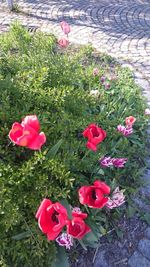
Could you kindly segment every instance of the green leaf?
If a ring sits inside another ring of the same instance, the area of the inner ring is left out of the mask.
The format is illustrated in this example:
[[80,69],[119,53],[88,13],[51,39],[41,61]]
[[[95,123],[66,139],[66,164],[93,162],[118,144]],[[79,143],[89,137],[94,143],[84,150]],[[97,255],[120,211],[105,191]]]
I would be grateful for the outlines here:
[[96,235],[91,231],[92,232],[90,232],[87,234],[85,236],[83,240],[87,242],[93,243],[98,242],[98,239]]
[[102,235],[105,235],[107,232],[105,228],[101,226],[100,227],[100,231]]
[[55,156],[57,153],[59,149],[62,144],[63,140],[61,138],[48,152],[46,156],[49,158],[51,158],[55,157]]
[[128,219],[129,218],[131,218],[136,212],[136,208],[135,208],[131,206],[129,206],[127,212]]
[[82,247],[84,244],[84,247],[88,246],[94,248],[96,248],[98,244],[99,237],[92,231],[90,233],[86,234],[82,240],[82,244],[83,242]]
[[118,238],[123,238],[123,232],[119,229],[115,228],[116,233]]
[[83,240],[78,239],[78,241],[82,247],[83,249],[87,251],[87,249],[83,241]]
[[67,200],[66,199],[62,199],[61,201],[60,199],[60,203],[67,209],[69,219],[72,219],[72,212],[71,207]]
[[103,169],[99,169],[97,173],[99,175],[104,175],[104,173]]
[[142,217],[142,219],[143,219],[148,223],[146,224],[150,225],[150,214],[149,213],[145,213]]
[[28,237],[31,236],[31,232],[29,231],[25,231],[27,232],[24,232],[14,236],[12,236],[12,239],[16,240],[20,240]]
[[52,267],[61,267],[59,266],[64,267],[69,267],[69,264],[67,255],[65,250],[64,247],[57,247],[57,256],[56,256],[57,258],[55,262],[53,262]]

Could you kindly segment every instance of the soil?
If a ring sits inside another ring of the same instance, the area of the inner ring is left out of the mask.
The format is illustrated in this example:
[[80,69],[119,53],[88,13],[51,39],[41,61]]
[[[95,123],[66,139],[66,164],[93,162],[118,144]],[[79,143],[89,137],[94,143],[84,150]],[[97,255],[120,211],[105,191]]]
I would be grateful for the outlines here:
[[[116,235],[115,230],[112,230],[110,234],[101,238],[99,242],[99,246],[98,249],[94,249],[90,248],[86,251],[81,247],[79,246],[76,252],[76,258],[70,267],[102,267],[100,266],[107,267],[127,267],[129,258],[133,253],[136,249],[139,241],[144,237],[144,232],[147,226],[147,224],[141,220],[139,218],[136,214],[133,218],[129,219],[124,218],[119,221],[118,226],[122,233],[122,235],[120,238]],[[71,260],[74,256],[75,252],[73,250],[70,256]],[[97,265],[97,261],[100,263]]]

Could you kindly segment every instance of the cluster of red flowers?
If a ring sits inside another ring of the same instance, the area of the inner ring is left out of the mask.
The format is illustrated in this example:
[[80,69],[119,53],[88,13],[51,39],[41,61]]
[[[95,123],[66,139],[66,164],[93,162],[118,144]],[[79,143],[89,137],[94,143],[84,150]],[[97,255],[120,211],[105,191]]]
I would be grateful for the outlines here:
[[69,44],[68,34],[70,33],[71,29],[68,23],[64,21],[63,20],[60,24],[60,26],[64,34],[64,36],[59,39],[58,42],[59,46],[63,48],[66,48]]
[[[91,231],[90,227],[83,221],[87,218],[87,214],[83,213],[79,210],[75,209],[72,212],[72,219],[69,219],[66,208],[59,202],[53,203],[48,199],[44,199],[41,204],[36,214],[36,218],[38,219],[38,223],[40,228],[43,233],[47,235],[48,240],[55,240],[56,238],[61,232],[65,225],[67,230],[67,234],[72,236],[73,238],[82,239],[87,233]],[[83,186],[78,190],[79,195],[79,199],[80,203],[88,206],[92,208],[101,208],[105,206],[109,198],[104,196],[110,194],[110,187],[103,182],[96,180],[92,186]]]
[[64,227],[65,225],[67,229],[67,234],[70,235],[75,238],[82,239],[84,235],[91,231],[91,230],[87,224],[85,223],[84,219],[87,218],[87,214],[85,213],[74,211],[72,213],[72,219],[69,219],[68,216],[66,208],[58,202],[54,203],[53,203],[48,199],[44,199],[41,204],[36,214],[36,218],[38,219],[38,223],[40,228],[43,233],[47,235],[48,240],[55,240],[57,236],[58,236]]
[[[87,233],[91,231],[90,227],[86,224],[85,219],[87,218],[87,214],[83,213],[79,210],[73,208],[72,214],[72,218],[69,220],[66,208],[59,202],[53,203],[48,199],[44,199],[41,204],[36,214],[36,217],[38,220],[39,227],[43,233],[47,235],[48,240],[55,240],[61,245],[66,245],[66,247],[70,247],[72,243],[72,238],[76,238],[80,239],[84,237]],[[46,141],[46,137],[43,132],[39,133],[40,129],[40,124],[38,120],[36,115],[29,115],[24,118],[21,123],[15,122],[12,126],[12,128],[9,133],[9,137],[13,143],[17,145],[26,147],[35,150],[39,150]],[[91,208],[103,208],[108,202],[112,201],[109,196],[110,192],[110,187],[102,181],[96,180],[93,185],[83,186],[78,190],[79,200],[81,204],[86,205]],[[97,145],[103,141],[106,136],[106,131],[94,124],[90,124],[83,132],[83,136],[88,139],[87,143],[86,145],[88,149],[95,151],[97,150]],[[120,193],[118,190],[117,200],[120,206],[124,201],[122,194],[120,199]],[[58,236],[62,231],[65,226],[67,232],[58,237]]]

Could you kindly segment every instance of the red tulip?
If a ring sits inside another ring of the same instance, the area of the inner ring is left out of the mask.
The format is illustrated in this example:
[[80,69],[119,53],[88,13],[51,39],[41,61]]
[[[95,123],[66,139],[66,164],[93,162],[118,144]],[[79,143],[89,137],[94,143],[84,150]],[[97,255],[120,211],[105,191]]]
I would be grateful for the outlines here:
[[59,235],[63,228],[66,224],[68,218],[67,215],[67,210],[58,202],[54,203],[54,204],[48,199],[44,199],[41,204],[36,214],[36,218],[38,219],[38,223],[41,230],[41,231],[47,235],[48,240],[54,240]]
[[72,216],[75,217],[79,217],[83,219],[86,219],[87,217],[87,213],[81,213],[83,212],[79,209],[81,208],[76,207],[74,208],[73,208],[72,212]]
[[125,122],[127,127],[132,127],[136,120],[136,118],[132,116],[128,116],[130,117],[126,117]]
[[109,198],[104,196],[110,194],[110,187],[106,184],[105,183],[98,180],[96,180],[92,186],[83,186],[79,189],[78,194],[79,192],[79,200],[81,204],[83,204],[87,205],[92,208],[103,208],[106,204]]
[[84,130],[83,135],[84,137],[88,138],[88,141],[86,145],[88,149],[90,149],[94,151],[98,150],[97,149],[97,145],[102,142],[105,138],[106,137],[106,133],[105,130],[104,130],[96,125],[97,124],[91,124]]
[[31,116],[27,116],[23,119],[21,124],[17,122],[15,122],[12,126],[12,128],[9,133],[9,137],[12,142],[17,145],[27,147],[33,150],[39,150],[41,147],[46,141],[46,137],[44,133],[43,132],[39,133],[40,129],[40,125],[36,115],[29,115]]
[[70,27],[68,23],[64,21],[63,20],[60,24],[61,27],[64,33],[67,34],[71,31]]
[[60,47],[65,48],[69,45],[69,40],[67,38],[63,37],[62,38],[58,40],[58,43]]
[[67,225],[67,233],[73,237],[75,238],[82,239],[87,233],[91,231],[90,227],[84,222],[84,220],[87,216],[87,214],[86,213],[78,212],[73,212],[72,214],[73,218],[72,220],[68,220]]

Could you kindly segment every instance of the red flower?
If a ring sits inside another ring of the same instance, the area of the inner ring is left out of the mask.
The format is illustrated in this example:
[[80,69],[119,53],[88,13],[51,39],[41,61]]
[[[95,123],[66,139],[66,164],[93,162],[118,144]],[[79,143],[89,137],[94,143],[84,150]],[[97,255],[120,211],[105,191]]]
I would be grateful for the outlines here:
[[41,204],[36,214],[36,218],[38,219],[38,223],[41,230],[41,231],[47,235],[48,240],[53,240],[59,235],[63,228],[66,224],[68,218],[67,215],[67,210],[58,202],[54,203],[54,204],[48,199],[44,199]]
[[81,204],[85,204],[92,208],[103,208],[106,204],[108,200],[108,198],[104,196],[111,193],[110,192],[110,187],[106,184],[105,183],[98,180],[96,180],[92,186],[83,186],[79,189],[78,194],[79,192],[79,200]]
[[66,48],[69,44],[69,40],[67,38],[63,37],[62,38],[58,40],[58,45],[63,48]]
[[12,128],[9,133],[9,137],[11,141],[15,144],[20,146],[24,146],[29,148],[33,150],[39,150],[41,147],[46,141],[46,137],[44,133],[43,132],[39,133],[40,129],[40,125],[36,115],[31,115],[27,116],[23,119],[21,124],[17,122],[15,122],[12,126]]
[[72,220],[68,220],[67,225],[67,233],[71,235],[71,236],[75,238],[82,239],[87,233],[91,231],[90,227],[84,222],[84,220],[87,216],[87,214],[86,213],[78,212],[72,212],[73,219]]
[[67,22],[63,21],[60,23],[60,27],[61,26],[63,32],[68,35],[68,34],[71,30],[69,24]]
[[136,119],[135,117],[131,116],[127,117],[126,116],[125,122],[127,127],[133,127],[131,126],[135,123]]
[[91,124],[84,130],[83,135],[84,137],[88,138],[88,141],[86,145],[88,149],[90,149],[94,151],[98,150],[97,149],[97,145],[102,142],[105,138],[106,137],[106,133],[103,129],[99,127],[95,124]]

